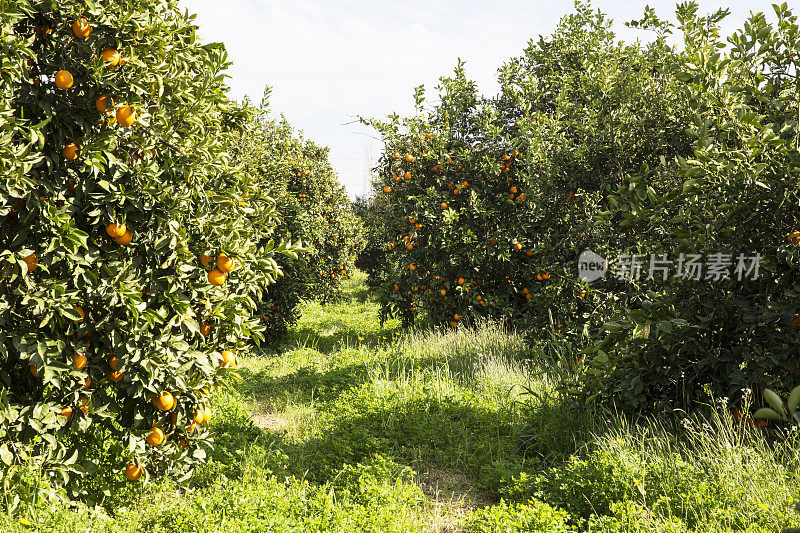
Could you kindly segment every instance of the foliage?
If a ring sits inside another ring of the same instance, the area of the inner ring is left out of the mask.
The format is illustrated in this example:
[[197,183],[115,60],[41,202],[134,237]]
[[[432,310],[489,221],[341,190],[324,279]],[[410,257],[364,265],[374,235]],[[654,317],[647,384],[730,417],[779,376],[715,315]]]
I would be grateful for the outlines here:
[[[263,327],[255,315],[260,293],[281,274],[274,257],[279,253],[295,256],[296,248],[269,239],[279,219],[274,200],[258,189],[258,178],[242,171],[225,152],[237,110],[226,100],[222,74],[228,60],[221,44],[199,45],[191,17],[180,10],[176,1],[120,2],[11,0],[1,7],[3,59],[0,159],[3,175],[0,187],[0,471],[4,487],[14,486],[29,460],[72,496],[99,502],[121,481],[127,464],[129,477],[169,474],[184,480],[213,444],[205,422],[212,389],[229,371],[220,359],[223,349],[233,353],[263,339]],[[203,253],[215,262],[219,253],[233,259],[233,271],[218,270],[220,286],[213,285],[200,260]],[[81,476],[96,473],[97,485],[77,483]],[[4,502],[13,509],[19,498]]]
[[275,120],[268,119],[268,90],[259,109],[244,105],[249,117],[234,145],[234,158],[255,174],[260,188],[276,200],[279,217],[279,222],[275,231],[280,238],[297,239],[307,250],[300,258],[285,257],[278,259],[278,265],[287,273],[264,292],[259,304],[259,313],[265,323],[270,340],[273,344],[283,338],[287,328],[297,320],[300,299],[314,299],[324,303],[337,299],[341,292],[341,282],[353,276],[355,258],[363,248],[362,225],[360,219],[353,214],[351,204],[328,159],[328,149],[319,146],[295,133],[285,119]]

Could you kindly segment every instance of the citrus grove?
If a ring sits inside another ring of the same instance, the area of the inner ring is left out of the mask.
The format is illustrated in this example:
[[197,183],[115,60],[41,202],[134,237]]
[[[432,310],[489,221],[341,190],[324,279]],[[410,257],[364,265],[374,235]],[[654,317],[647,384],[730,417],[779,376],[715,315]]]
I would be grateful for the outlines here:
[[[20,531],[65,519],[93,530],[369,530],[562,531],[767,531],[796,519],[786,508],[796,493],[800,391],[800,157],[798,49],[800,26],[786,4],[774,6],[775,23],[759,12],[728,37],[720,35],[726,10],[701,15],[695,2],[680,3],[670,23],[648,8],[629,27],[648,31],[648,43],[618,41],[606,16],[580,0],[556,28],[498,67],[498,94],[483,96],[462,62],[439,83],[433,105],[417,87],[414,115],[360,120],[378,132],[384,142],[369,194],[351,203],[330,162],[330,152],[270,113],[268,88],[260,105],[227,97],[225,46],[201,42],[193,17],[174,0],[8,0],[0,2],[0,503],[0,527]],[[578,275],[585,251],[608,260],[596,281]],[[439,478],[457,487],[442,506]],[[687,274],[688,257],[704,261],[696,278]],[[625,275],[625,257],[642,261]],[[742,256],[756,261],[743,276]]]

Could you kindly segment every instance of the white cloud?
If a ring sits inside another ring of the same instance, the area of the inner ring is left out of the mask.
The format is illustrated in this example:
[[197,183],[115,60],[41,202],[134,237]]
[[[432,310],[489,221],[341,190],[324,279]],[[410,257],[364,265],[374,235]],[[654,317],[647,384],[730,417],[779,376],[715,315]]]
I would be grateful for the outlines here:
[[[519,55],[530,39],[552,32],[559,18],[572,9],[572,2],[544,1],[413,0],[401,2],[382,0],[303,0],[283,1],[241,0],[182,0],[181,6],[196,14],[202,40],[225,42],[232,62],[231,96],[239,100],[246,94],[259,103],[265,84],[273,87],[271,106],[275,113],[285,113],[289,121],[317,143],[331,147],[332,161],[351,194],[364,193],[365,177],[364,148],[371,142],[376,153],[380,147],[363,134],[369,130],[351,123],[354,116],[383,117],[393,112],[408,113],[413,110],[413,87],[425,83],[429,100],[433,98],[438,78],[451,72],[459,57],[467,61],[467,72],[486,94],[496,91],[495,70],[508,58]],[[674,13],[674,2],[665,0],[626,2],[604,0],[593,3],[616,20],[620,38],[633,39],[639,34],[621,27],[620,23],[640,16],[647,2],[664,18]],[[726,29],[738,27],[749,11],[767,8],[762,0],[738,1]],[[708,12],[723,3],[703,0],[700,7]]]

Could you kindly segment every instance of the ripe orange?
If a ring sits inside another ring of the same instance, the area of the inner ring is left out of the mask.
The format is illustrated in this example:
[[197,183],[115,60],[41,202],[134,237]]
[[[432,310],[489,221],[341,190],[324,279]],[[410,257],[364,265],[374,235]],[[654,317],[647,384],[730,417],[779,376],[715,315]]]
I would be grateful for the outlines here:
[[94,105],[100,113],[105,113],[112,104],[110,96],[106,94],[102,94],[96,101],[95,99]]
[[413,163],[415,160],[415,158],[411,155],[409,154],[405,156],[405,161],[409,163]]
[[119,361],[117,357],[112,356],[112,357],[108,359],[108,363],[109,367],[113,370],[117,370],[118,365]]
[[72,29],[75,36],[80,39],[86,39],[90,35],[92,31],[92,27],[88,22],[86,18],[81,17],[73,22]]
[[224,273],[217,268],[213,268],[207,275],[208,282],[212,285],[218,286],[222,285],[225,281],[226,277]]
[[136,481],[140,479],[143,473],[143,468],[133,463],[129,463],[125,468],[125,475],[128,480],[132,481]]
[[519,243],[514,243],[514,245],[513,245],[516,250],[520,250],[522,247],[523,246]]
[[126,225],[122,224],[110,223],[106,229],[107,234],[111,237],[116,239],[122,237],[127,231]]
[[394,284],[393,289],[394,287],[394,291],[398,291],[399,290],[399,286],[396,284]]
[[455,320],[459,320],[461,318],[459,314],[455,313],[457,314],[454,314],[454,318]]
[[101,57],[103,58],[104,62],[112,66],[116,66],[119,62],[121,57],[119,52],[114,49],[109,47],[104,49],[101,53]]
[[71,161],[77,159],[78,146],[74,143],[69,143],[62,149],[62,156],[66,159]]
[[157,427],[153,427],[151,431],[146,438],[146,442],[152,446],[159,446],[165,439],[165,434],[161,429]]
[[84,318],[85,318],[85,314],[82,308],[78,306],[75,306],[75,311],[79,314],[81,318],[75,322],[79,323],[83,322]]
[[30,366],[29,364],[29,370],[33,376],[38,377],[40,377],[40,375],[36,366],[36,365],[31,364]]
[[56,87],[62,90],[66,90],[73,86],[74,80],[73,75],[69,71],[65,70],[61,70],[56,73],[55,80]]
[[794,331],[796,331],[800,330],[800,318],[796,317],[791,321],[790,325]]
[[444,296],[445,296],[447,291],[445,289],[441,289],[440,292],[441,295]]
[[176,402],[174,397],[171,393],[167,391],[163,391],[160,395],[153,398],[152,401],[157,408],[162,411],[169,411],[175,406]]
[[218,360],[220,366],[227,368],[233,366],[235,363],[235,355],[232,351],[226,350],[221,351],[221,359]]
[[211,330],[211,326],[206,322],[200,326],[200,332],[204,337],[208,336]]
[[36,255],[32,253],[24,258],[23,257],[23,261],[27,266],[28,272],[34,271],[38,266],[38,259]]
[[137,118],[135,111],[131,107],[126,105],[127,106],[121,106],[116,112],[116,119],[118,124],[123,127],[127,127],[131,126],[136,122]]
[[383,192],[389,194],[387,193],[391,192],[391,187],[387,185],[383,188]]
[[110,380],[116,383],[122,380],[124,376],[124,372],[118,371],[111,371],[113,372],[109,372],[108,376]]
[[413,271],[414,269],[415,271],[416,266],[412,263],[410,263],[409,266],[409,270]]
[[463,285],[465,283],[465,279],[463,278],[459,278],[458,280],[458,284],[461,285]]
[[81,370],[86,367],[88,361],[85,355],[76,352],[73,356],[73,368],[77,370]]
[[441,209],[443,210],[447,209],[448,205],[446,202],[442,202],[441,205]]
[[127,245],[131,243],[132,241],[132,235],[126,228],[126,230],[123,235],[114,239],[115,242],[120,245]]
[[451,321],[450,324],[451,327],[456,328],[458,325],[459,324],[455,321]]
[[68,420],[70,420],[73,414],[73,408],[70,406],[64,408],[60,411],[60,415],[65,417]]
[[206,268],[211,268],[212,262],[214,258],[210,256],[202,254],[199,257],[201,264]]
[[413,245],[412,243],[408,243],[406,246],[407,250],[409,251],[413,250]]
[[231,272],[234,267],[234,259],[228,257],[223,254],[219,254],[217,258],[217,267],[221,272],[226,273]]
[[395,159],[400,159],[401,156],[399,152],[394,152],[393,157]]

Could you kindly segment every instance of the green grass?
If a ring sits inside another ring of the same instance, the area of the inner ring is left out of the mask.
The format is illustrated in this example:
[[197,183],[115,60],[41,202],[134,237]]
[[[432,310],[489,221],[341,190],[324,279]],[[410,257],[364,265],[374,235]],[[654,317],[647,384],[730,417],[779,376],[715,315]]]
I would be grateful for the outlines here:
[[776,531],[799,522],[789,505],[800,496],[798,440],[736,424],[722,411],[710,411],[710,417],[689,416],[683,425],[667,422],[673,417],[632,422],[619,415],[594,413],[579,401],[561,394],[559,385],[575,378],[566,362],[574,359],[573,348],[558,341],[532,346],[522,337],[490,322],[471,329],[402,331],[396,321],[378,324],[378,308],[359,275],[346,285],[342,301],[324,306],[307,302],[301,319],[279,351],[245,356],[238,371],[240,378],[214,397],[217,450],[185,488],[167,481],[113,495],[103,510],[43,502],[24,508],[21,515],[35,525],[29,528],[19,522],[20,515],[0,515],[0,531],[132,531],[202,532],[223,531],[517,531],[665,532]]

